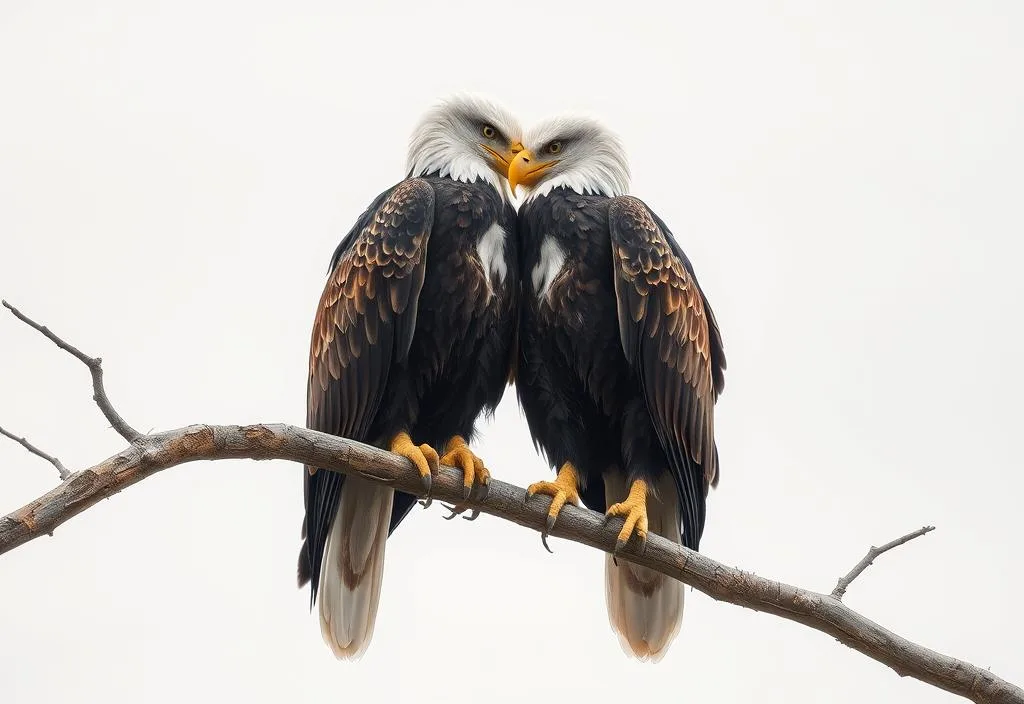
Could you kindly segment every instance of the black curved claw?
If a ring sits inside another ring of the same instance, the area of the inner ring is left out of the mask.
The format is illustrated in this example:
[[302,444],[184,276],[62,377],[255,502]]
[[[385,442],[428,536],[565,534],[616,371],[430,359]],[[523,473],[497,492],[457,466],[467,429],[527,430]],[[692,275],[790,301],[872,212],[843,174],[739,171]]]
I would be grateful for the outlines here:
[[549,513],[546,519],[545,528],[541,533],[542,543],[545,548],[549,553],[553,554],[553,550],[551,550],[547,542],[547,539],[557,520],[557,514],[551,514]]
[[471,485],[468,486],[464,485],[463,488],[463,498],[468,499],[474,487]]
[[[464,513],[468,509],[455,506],[450,506],[446,504],[441,504],[446,510],[450,511],[449,515],[443,517],[446,520],[450,520]],[[481,512],[477,509],[473,509],[469,516],[462,516],[464,520],[472,521],[477,519]]]
[[541,537],[542,543],[544,547],[550,554],[554,554],[550,548],[547,542],[548,533],[546,531],[541,533]]
[[419,502],[424,509],[428,508],[433,504],[433,499],[429,496],[432,485],[432,477],[429,473],[422,476],[422,483],[425,495],[425,499]]

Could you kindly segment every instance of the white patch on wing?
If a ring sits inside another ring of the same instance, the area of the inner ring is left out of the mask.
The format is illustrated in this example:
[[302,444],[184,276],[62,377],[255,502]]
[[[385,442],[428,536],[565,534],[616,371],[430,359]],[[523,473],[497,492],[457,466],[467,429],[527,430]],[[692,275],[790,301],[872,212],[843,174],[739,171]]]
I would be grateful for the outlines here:
[[492,276],[497,275],[499,284],[504,283],[508,267],[505,257],[505,244],[506,232],[498,223],[494,223],[480,238],[477,244],[477,251],[478,257],[484,271],[489,293],[493,293],[492,282]]
[[545,237],[541,245],[538,264],[531,271],[531,278],[534,290],[538,299],[543,299],[547,294],[553,281],[559,274],[564,266],[566,257],[565,253],[551,235]]

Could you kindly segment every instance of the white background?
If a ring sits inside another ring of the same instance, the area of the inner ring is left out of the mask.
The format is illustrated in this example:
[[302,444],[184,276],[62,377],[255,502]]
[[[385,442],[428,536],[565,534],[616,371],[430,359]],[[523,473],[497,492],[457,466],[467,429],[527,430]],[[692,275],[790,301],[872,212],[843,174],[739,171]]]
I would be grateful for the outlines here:
[[[883,558],[851,588],[847,603],[900,634],[1024,684],[1020,443],[1023,345],[1020,326],[1024,164],[1024,6],[1017,2],[699,3],[465,3],[401,5],[282,3],[4,2],[0,17],[0,294],[106,362],[109,393],[127,419],[144,432],[199,422],[303,422],[309,330],[331,252],[370,199],[402,177],[407,137],[423,108],[454,89],[481,90],[504,102],[527,123],[566,108],[591,110],[621,134],[632,156],[635,192],[665,218],[692,259],[723,330],[729,366],[717,417],[723,481],[712,497],[702,550],[715,560],[825,592],[871,546],[932,522],[937,531]],[[103,503],[46,537],[0,557],[0,700],[5,702],[358,701],[576,701],[943,702],[953,697],[896,674],[813,630],[688,592],[683,631],[669,655],[656,667],[626,659],[606,623],[601,554],[556,539],[548,556],[535,533],[491,518],[445,523],[441,507],[412,515],[390,542],[376,635],[367,656],[355,664],[334,661],[294,577],[302,509],[300,468],[283,463],[234,462],[177,467]],[[80,364],[7,315],[0,317],[0,421],[80,469],[124,446],[91,403],[88,374]],[[532,448],[512,393],[478,445],[497,477],[521,485],[549,475]],[[0,512],[13,510],[56,484],[54,469],[7,441],[0,443]]]

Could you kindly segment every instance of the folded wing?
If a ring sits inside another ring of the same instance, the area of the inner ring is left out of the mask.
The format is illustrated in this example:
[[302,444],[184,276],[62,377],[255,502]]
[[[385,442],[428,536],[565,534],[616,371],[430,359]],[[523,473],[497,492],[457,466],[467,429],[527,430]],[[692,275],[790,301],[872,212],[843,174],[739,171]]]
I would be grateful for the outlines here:
[[[418,299],[424,278],[427,245],[434,217],[435,193],[424,179],[407,179],[382,195],[340,245],[318,307],[311,340],[307,402],[307,424],[308,428],[366,442],[393,364],[402,362],[408,353],[416,326]],[[335,472],[321,471],[305,474],[306,519],[303,528],[305,541],[299,560],[299,585],[312,580],[312,601],[316,599],[324,547],[336,514],[345,477]]]
[[640,379],[650,414],[674,476],[682,508],[683,544],[697,550],[705,519],[705,500],[709,487],[717,482],[718,460],[714,437],[714,405],[723,385],[724,358],[719,330],[688,262],[661,223],[640,199],[622,196],[611,201],[609,214],[620,337],[625,355]]

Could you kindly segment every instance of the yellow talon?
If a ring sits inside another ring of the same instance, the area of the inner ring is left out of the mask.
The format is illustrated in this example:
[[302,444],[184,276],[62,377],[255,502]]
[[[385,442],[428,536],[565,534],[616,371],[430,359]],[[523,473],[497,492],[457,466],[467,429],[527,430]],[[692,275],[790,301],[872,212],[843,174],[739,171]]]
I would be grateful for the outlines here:
[[615,553],[619,553],[634,533],[639,537],[642,551],[646,545],[648,530],[648,520],[646,502],[648,489],[645,481],[638,479],[633,481],[628,496],[625,501],[610,506],[606,513],[607,517],[619,516],[624,518],[624,524],[619,534],[616,542]]
[[[490,481],[490,473],[486,468],[482,459],[476,456],[470,449],[463,437],[455,435],[446,443],[444,455],[440,459],[441,464],[461,468],[464,474],[463,495],[466,499],[471,495],[474,483],[482,489],[481,498],[487,497]],[[446,506],[452,513],[445,517],[447,521],[466,511],[466,506],[457,505],[450,507]],[[479,510],[474,510],[465,520],[475,520],[479,515]]]
[[440,459],[440,464],[461,468],[464,474],[464,485],[463,494],[464,498],[468,498],[475,483],[485,488],[490,482],[490,474],[484,465],[483,461],[472,452],[465,441],[461,436],[456,435],[447,442],[444,455]]
[[424,508],[428,507],[432,501],[429,496],[432,483],[432,475],[438,471],[439,463],[438,453],[428,444],[415,445],[408,433],[403,431],[397,434],[390,443],[390,451],[407,458],[415,465],[421,475],[426,499],[424,503]]
[[577,471],[571,463],[567,462],[560,467],[555,482],[542,481],[530,485],[527,490],[527,497],[539,494],[551,496],[552,500],[549,510],[545,529],[542,533],[542,542],[548,551],[552,552],[547,543],[547,536],[553,528],[560,512],[564,505],[568,502],[574,505],[579,505],[580,499],[578,491],[579,479]]

